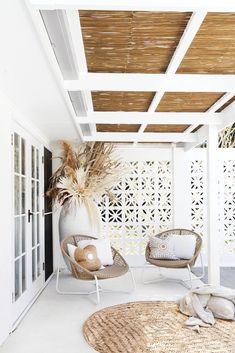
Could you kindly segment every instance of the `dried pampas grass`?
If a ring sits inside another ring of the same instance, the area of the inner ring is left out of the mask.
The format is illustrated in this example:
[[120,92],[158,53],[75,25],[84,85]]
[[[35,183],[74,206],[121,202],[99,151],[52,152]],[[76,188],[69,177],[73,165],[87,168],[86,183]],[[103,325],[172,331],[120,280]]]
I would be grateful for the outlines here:
[[71,144],[66,141],[61,141],[62,154],[59,158],[61,162],[60,166],[51,177],[50,187],[47,192],[46,195],[56,202],[62,205],[73,202],[78,203],[85,202],[89,199],[93,198],[94,199],[106,194],[112,198],[111,189],[119,180],[119,178],[128,170],[120,160],[113,160],[112,156],[114,147],[114,144],[107,144],[99,142],[88,143],[79,147],[77,151],[72,148]]

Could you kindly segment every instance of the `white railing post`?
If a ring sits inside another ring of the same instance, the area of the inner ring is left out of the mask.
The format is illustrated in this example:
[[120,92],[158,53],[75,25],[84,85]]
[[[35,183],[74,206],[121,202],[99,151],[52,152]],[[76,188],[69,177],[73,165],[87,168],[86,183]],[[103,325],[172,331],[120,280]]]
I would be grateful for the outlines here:
[[207,197],[208,201],[207,205],[208,213],[208,251],[208,283],[215,285],[220,285],[220,239],[218,219],[218,133],[216,128],[212,126],[208,126],[207,149]]

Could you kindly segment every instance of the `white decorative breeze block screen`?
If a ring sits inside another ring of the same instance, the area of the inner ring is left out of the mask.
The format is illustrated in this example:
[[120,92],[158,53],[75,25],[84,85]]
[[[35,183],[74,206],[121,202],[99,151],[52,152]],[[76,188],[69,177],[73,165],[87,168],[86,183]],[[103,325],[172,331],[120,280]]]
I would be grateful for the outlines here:
[[206,221],[207,217],[206,210],[206,176],[205,172],[206,168],[205,161],[196,159],[191,161],[190,168],[190,183],[191,205],[191,225],[193,230],[201,235],[206,234]]
[[[103,235],[109,237],[113,245],[121,251],[123,255],[139,256],[144,254],[145,247],[149,236],[162,230],[174,227],[174,216],[180,213],[180,221],[177,215],[177,227],[184,227],[193,229],[204,237],[204,251],[206,255],[207,223],[207,186],[206,149],[193,149],[184,161],[180,161],[172,163],[171,151],[151,150],[146,151],[124,152],[124,159],[129,164],[130,172],[122,178],[120,182],[113,190],[114,200],[110,201],[107,197],[103,197],[99,205],[102,216],[102,229]],[[229,254],[233,254],[228,262],[232,263],[235,259],[235,165],[234,150],[226,151],[219,151],[219,193],[218,197],[219,205],[219,212],[218,216],[220,229],[221,249],[225,259],[229,258]],[[173,186],[174,174],[174,167],[181,171]],[[184,204],[184,210],[179,206]],[[178,205],[174,211],[174,204]],[[183,191],[177,193],[177,189]],[[185,180],[189,181],[184,185]],[[176,197],[180,199],[177,202]]]
[[235,160],[223,160],[221,164],[221,170],[222,174],[221,178],[222,182],[220,183],[221,187],[220,189],[221,197],[221,206],[220,208],[221,212],[220,216],[221,222],[221,231],[224,237],[224,241],[229,251],[235,252]]
[[[231,252],[235,252],[235,160],[228,160],[220,159],[218,164],[219,184],[218,205],[219,203],[218,214],[219,226],[220,234],[224,241],[224,246],[227,251]],[[207,223],[206,176],[206,164],[204,159],[200,160],[196,159],[191,161],[190,169],[191,185],[191,220],[192,228],[201,235],[205,235],[207,232]]]
[[99,205],[101,211],[104,235],[109,237],[113,245],[119,249],[126,255],[139,255],[143,254],[149,237],[155,233],[168,228],[172,226],[172,177],[171,162],[168,160],[163,160],[155,161],[152,160],[148,161],[128,161],[130,170],[129,174],[124,176],[118,185],[112,191],[115,199],[111,202],[108,197],[104,197]]

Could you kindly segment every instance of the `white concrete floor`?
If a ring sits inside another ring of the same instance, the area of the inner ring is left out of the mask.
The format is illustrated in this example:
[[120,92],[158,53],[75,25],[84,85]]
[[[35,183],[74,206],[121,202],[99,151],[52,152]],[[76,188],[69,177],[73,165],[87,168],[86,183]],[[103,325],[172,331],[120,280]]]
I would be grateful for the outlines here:
[[[134,269],[133,271],[136,282],[136,288],[135,292],[131,294],[109,293],[101,293],[101,303],[99,306],[95,305],[95,294],[88,296],[60,295],[55,292],[55,276],[50,282],[29,311],[17,328],[9,337],[0,349],[0,353],[91,353],[95,351],[88,346],[83,337],[82,332],[82,326],[84,322],[92,313],[105,307],[127,302],[147,300],[165,300],[170,301],[178,299],[187,293],[187,289],[178,283],[169,282],[165,282],[143,285],[141,281],[141,269]],[[69,290],[76,289],[93,288],[92,284],[82,282],[75,280],[65,272],[61,279],[61,286]],[[120,278],[101,282],[104,288],[119,289],[126,289],[130,285],[129,274]],[[187,278],[187,273],[182,270],[172,270],[175,276]],[[148,269],[146,273],[147,278],[152,278],[157,274],[155,269]],[[197,285],[201,282],[195,281],[194,284]]]

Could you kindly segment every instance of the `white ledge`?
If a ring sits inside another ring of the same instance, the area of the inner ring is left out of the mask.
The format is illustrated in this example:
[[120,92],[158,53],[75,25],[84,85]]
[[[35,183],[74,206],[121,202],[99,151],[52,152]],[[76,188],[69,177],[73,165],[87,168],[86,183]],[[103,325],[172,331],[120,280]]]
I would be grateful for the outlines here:
[[124,132],[117,133],[109,132],[98,132],[93,136],[84,136],[84,141],[92,141],[115,142],[133,142],[137,141],[142,142],[184,142],[192,143],[197,141],[197,133],[185,134],[187,133],[147,133],[139,134],[138,132],[134,133]]
[[88,114],[88,116],[81,117],[77,117],[77,123],[82,124],[89,124],[93,123],[102,124],[166,124],[173,125],[177,124],[182,125],[188,124],[209,125],[219,125],[223,123],[220,113],[209,113],[175,112],[156,112],[152,113],[146,112],[92,112]]
[[214,12],[224,12],[235,11],[235,3],[231,0],[216,1],[206,0],[188,1],[190,0],[150,0],[120,0],[116,1],[108,0],[43,0],[29,0],[30,4],[39,9],[45,9],[49,10],[60,9],[72,9],[95,10],[140,11],[182,11],[180,12],[189,11],[204,10]]

